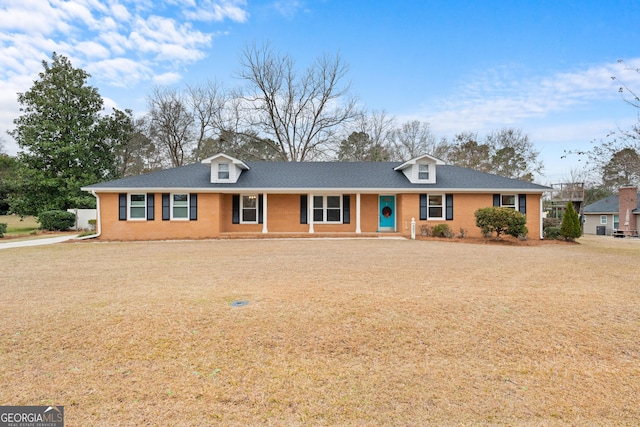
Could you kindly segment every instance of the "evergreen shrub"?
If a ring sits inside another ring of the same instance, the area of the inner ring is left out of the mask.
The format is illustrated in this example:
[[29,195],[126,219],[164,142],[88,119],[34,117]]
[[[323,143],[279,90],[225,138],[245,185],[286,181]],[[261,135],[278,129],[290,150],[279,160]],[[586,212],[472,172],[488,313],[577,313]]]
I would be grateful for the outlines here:
[[42,211],[37,217],[37,220],[40,224],[40,228],[49,231],[63,231],[68,230],[75,225],[76,218],[74,213],[61,210]]

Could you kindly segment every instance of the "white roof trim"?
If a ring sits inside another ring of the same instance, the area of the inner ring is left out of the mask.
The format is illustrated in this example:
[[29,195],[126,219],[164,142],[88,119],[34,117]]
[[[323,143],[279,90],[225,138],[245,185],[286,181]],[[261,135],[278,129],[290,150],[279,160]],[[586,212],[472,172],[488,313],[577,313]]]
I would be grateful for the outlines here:
[[336,194],[408,194],[429,193],[438,194],[451,193],[455,194],[464,193],[497,194],[495,193],[508,194],[541,194],[548,190],[489,188],[490,189],[478,188],[463,189],[457,188],[430,188],[418,187],[414,189],[406,188],[334,188],[330,187],[314,188],[304,188],[300,187],[292,188],[250,187],[143,187],[95,188],[89,189],[84,187],[80,190],[87,191],[93,191],[97,193],[170,193],[178,192],[185,193],[218,193],[222,194],[241,193],[291,194],[331,193]]
[[423,155],[409,160],[402,164],[394,168],[394,170],[398,171],[399,170],[403,170],[414,165],[420,160],[425,159],[425,158],[430,160],[436,164],[437,165],[446,165],[444,164],[446,163],[439,159],[429,155]]
[[243,170],[249,170],[249,168],[245,163],[240,160],[230,156],[223,153],[219,153],[215,155],[202,160],[201,163],[206,164],[210,164],[215,160],[220,159],[218,158],[223,158],[235,165]]

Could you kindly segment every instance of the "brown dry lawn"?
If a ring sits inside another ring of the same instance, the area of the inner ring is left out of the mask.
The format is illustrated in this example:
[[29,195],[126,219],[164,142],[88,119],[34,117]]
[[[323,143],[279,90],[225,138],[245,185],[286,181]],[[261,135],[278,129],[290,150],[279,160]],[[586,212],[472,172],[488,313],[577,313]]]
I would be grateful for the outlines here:
[[[342,426],[427,425],[636,425],[640,419],[640,240],[583,237],[578,244],[509,245],[374,239],[350,240],[314,239],[120,243],[83,242],[0,251],[0,405],[64,405],[67,426],[338,425]],[[249,301],[247,306],[232,306],[233,301]]]

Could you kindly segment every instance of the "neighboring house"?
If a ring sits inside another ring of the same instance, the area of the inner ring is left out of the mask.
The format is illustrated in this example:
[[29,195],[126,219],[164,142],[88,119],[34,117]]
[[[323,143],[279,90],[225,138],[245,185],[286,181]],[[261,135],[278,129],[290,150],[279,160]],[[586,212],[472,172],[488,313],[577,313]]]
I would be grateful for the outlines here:
[[637,234],[640,211],[639,196],[637,187],[621,187],[617,195],[612,195],[588,205],[584,207],[583,211],[584,219],[584,226],[583,230],[585,234],[589,234],[612,235],[616,233],[627,234],[632,235]]
[[416,221],[418,231],[422,225],[448,224],[457,235],[464,228],[470,236],[482,236],[476,225],[474,213],[477,209],[490,206],[507,206],[526,214],[530,238],[542,238],[541,195],[550,187],[444,164],[438,159],[425,155],[403,163],[397,162],[245,162],[223,154],[218,154],[199,163],[82,187],[97,197],[98,221],[98,235],[107,240],[194,239],[269,233],[275,235],[325,233],[351,235],[366,233],[393,233],[410,236],[412,218]]

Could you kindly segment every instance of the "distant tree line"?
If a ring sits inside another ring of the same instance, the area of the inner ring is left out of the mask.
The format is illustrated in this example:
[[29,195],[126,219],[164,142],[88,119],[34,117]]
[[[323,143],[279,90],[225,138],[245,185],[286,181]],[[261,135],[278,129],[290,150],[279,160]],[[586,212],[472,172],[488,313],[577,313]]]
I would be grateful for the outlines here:
[[[340,56],[321,55],[308,68],[300,69],[291,57],[267,45],[246,46],[240,56],[238,78],[242,84],[235,88],[226,88],[214,81],[186,87],[155,87],[148,96],[148,114],[137,116],[130,110],[114,110],[107,114],[97,89],[87,84],[89,74],[73,66],[66,57],[53,53],[50,62],[42,61],[44,70],[28,91],[18,94],[21,115],[14,120],[15,128],[9,132],[21,149],[15,159],[3,154],[0,144],[0,212],[8,210],[21,215],[36,214],[44,210],[93,207],[95,198],[79,190],[82,186],[98,182],[196,162],[221,151],[244,160],[289,161],[403,161],[424,154],[429,154],[450,164],[529,181],[543,171],[543,165],[528,136],[518,128],[504,128],[482,135],[472,132],[462,132],[451,138],[435,138],[428,122],[416,121],[400,122],[383,112],[371,112],[360,108],[346,81],[348,67]],[[633,153],[621,153],[606,171],[612,177],[621,174],[617,167],[631,158]]]

